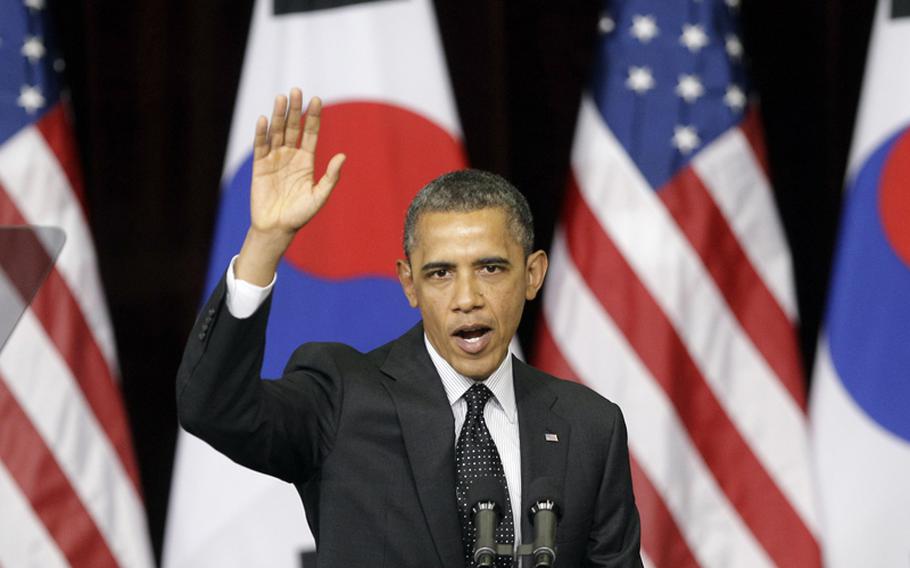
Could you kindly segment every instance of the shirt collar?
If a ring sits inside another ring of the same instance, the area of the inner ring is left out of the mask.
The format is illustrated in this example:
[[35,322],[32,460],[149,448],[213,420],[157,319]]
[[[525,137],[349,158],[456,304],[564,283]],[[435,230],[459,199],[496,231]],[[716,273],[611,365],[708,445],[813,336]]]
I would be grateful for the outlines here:
[[[482,381],[491,391],[495,400],[501,407],[510,423],[515,423],[517,416],[517,406],[513,384],[513,370],[511,353],[507,353],[501,364],[486,380]],[[424,333],[424,340],[427,350],[443,384],[450,405],[454,406],[457,401],[462,398],[466,391],[477,382],[457,372],[435,349],[429,340],[428,336]]]

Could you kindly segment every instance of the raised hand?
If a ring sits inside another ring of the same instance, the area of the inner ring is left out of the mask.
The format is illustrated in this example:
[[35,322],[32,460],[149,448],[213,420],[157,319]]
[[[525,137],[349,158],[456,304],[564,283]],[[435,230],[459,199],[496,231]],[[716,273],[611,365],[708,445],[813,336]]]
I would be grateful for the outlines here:
[[316,183],[315,170],[315,154],[320,124],[321,101],[315,97],[309,101],[301,138],[302,92],[295,87],[290,94],[290,100],[282,95],[275,98],[271,124],[262,116],[257,120],[253,152],[254,156],[251,190],[251,226],[235,267],[236,277],[261,285],[271,281],[274,270],[298,230],[310,220],[324,204],[339,178],[341,167],[345,159],[343,153],[333,156],[324,175]]
[[292,235],[315,215],[325,202],[338,180],[341,166],[345,158],[342,154],[335,155],[328,164],[327,171],[317,183],[315,179],[315,154],[320,124],[321,102],[318,98],[311,99],[307,109],[302,139],[300,135],[300,124],[302,112],[302,95],[300,89],[291,89],[289,110],[287,99],[283,96],[276,97],[270,126],[263,115],[259,117],[256,127],[251,195],[251,219],[253,228],[264,232],[283,231]]

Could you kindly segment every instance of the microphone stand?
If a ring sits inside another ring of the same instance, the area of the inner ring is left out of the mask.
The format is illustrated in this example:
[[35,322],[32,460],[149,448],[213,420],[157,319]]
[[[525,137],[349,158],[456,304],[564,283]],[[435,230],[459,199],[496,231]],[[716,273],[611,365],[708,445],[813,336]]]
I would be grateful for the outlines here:
[[559,506],[551,499],[538,500],[530,509],[530,514],[534,531],[534,542],[522,544],[514,548],[512,544],[484,543],[484,550],[492,552],[494,549],[497,556],[509,556],[515,561],[522,557],[532,557],[532,568],[551,568],[556,561],[555,536],[559,513]]
[[532,505],[528,510],[529,519],[534,529],[533,542],[519,545],[515,547],[513,543],[503,544],[496,542],[495,531],[500,521],[500,512],[505,501],[504,490],[501,484],[490,478],[476,481],[469,490],[469,502],[473,503],[472,510],[472,518],[476,531],[473,559],[479,568],[493,568],[497,557],[504,556],[512,558],[513,562],[522,557],[532,557],[531,567],[536,568],[551,568],[556,561],[556,528],[561,515],[560,508],[553,496],[558,494],[558,486],[550,478],[539,478],[531,484]]

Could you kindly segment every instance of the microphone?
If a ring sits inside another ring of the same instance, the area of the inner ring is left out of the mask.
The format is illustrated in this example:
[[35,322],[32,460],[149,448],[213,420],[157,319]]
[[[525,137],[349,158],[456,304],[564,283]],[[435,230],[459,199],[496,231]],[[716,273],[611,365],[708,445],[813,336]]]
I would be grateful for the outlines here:
[[532,483],[528,493],[531,497],[531,506],[529,510],[530,521],[534,528],[534,538],[532,550],[534,568],[550,568],[556,560],[556,552],[555,545],[557,524],[562,515],[558,504],[559,488],[556,482],[551,478],[542,477],[537,479]]
[[473,559],[478,567],[491,567],[495,565],[497,544],[495,538],[495,531],[502,517],[503,505],[506,501],[503,485],[493,477],[483,477],[476,480],[470,487],[468,491],[468,502],[472,507],[472,513],[476,534]]

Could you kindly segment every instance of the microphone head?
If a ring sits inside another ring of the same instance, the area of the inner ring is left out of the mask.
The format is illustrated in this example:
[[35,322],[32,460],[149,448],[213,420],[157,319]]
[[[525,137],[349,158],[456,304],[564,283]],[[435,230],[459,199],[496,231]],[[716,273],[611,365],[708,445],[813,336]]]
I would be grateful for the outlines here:
[[561,488],[554,478],[548,477],[541,477],[534,480],[531,484],[528,491],[530,506],[528,510],[529,517],[532,524],[537,513],[542,510],[549,510],[555,512],[557,520],[561,518],[562,512],[559,504],[562,496]]
[[470,486],[468,490],[468,503],[475,514],[479,509],[492,508],[501,514],[504,509],[504,505],[506,501],[505,492],[502,482],[492,477],[482,477],[475,480]]

